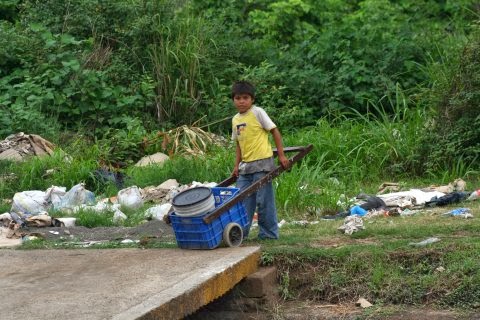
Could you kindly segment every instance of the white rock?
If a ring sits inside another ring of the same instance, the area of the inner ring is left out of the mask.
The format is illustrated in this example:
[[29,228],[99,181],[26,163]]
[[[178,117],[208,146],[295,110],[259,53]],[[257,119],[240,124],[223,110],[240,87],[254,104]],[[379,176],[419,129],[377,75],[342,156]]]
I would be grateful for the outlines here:
[[169,159],[168,155],[167,155],[163,153],[159,152],[152,155],[145,156],[136,163],[135,166],[140,167],[151,165],[161,165],[161,164]]

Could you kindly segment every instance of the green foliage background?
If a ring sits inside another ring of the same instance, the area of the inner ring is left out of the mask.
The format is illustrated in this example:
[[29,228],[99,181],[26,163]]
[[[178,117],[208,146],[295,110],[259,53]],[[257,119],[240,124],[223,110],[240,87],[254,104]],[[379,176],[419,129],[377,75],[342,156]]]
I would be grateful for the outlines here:
[[228,119],[234,112],[229,97],[229,86],[237,79],[248,79],[257,85],[258,103],[266,109],[284,133],[298,131],[326,120],[338,119],[363,121],[380,117],[387,128],[394,129],[389,123],[405,113],[422,114],[422,124],[415,123],[419,143],[410,145],[408,156],[401,157],[397,155],[379,163],[403,173],[407,170],[413,174],[440,173],[451,168],[453,163],[475,169],[479,149],[478,74],[478,29],[479,5],[473,0],[446,1],[380,0],[263,0],[259,1],[89,0],[53,1],[11,0],[0,3],[0,138],[19,131],[39,134],[59,143],[63,134],[82,133],[89,140],[116,152],[118,160],[135,160],[144,154],[137,146],[150,133],[196,122],[217,133],[228,135],[230,123]]

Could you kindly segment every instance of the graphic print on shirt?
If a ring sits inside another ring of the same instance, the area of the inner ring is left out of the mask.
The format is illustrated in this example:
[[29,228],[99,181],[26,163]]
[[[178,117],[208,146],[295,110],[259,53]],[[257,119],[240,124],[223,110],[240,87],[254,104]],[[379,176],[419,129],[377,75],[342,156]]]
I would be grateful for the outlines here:
[[247,125],[244,121],[244,123],[237,124],[236,127],[236,134],[239,139],[240,139],[241,135],[242,137],[241,133],[246,130]]

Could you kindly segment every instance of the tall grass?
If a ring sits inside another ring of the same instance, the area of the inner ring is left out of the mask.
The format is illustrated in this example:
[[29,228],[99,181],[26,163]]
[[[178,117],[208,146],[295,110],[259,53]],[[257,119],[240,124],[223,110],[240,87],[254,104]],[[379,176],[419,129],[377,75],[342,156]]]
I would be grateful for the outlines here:
[[[426,183],[424,185],[445,183],[473,172],[470,166],[461,159],[451,167],[435,172],[431,171],[418,175],[416,171],[417,162],[418,138],[423,134],[428,116],[427,112],[415,106],[411,106],[399,88],[397,95],[377,104],[370,103],[370,112],[364,115],[354,111],[334,114],[318,120],[315,126],[303,129],[295,133],[284,135],[284,146],[304,146],[313,143],[314,149],[300,162],[274,180],[277,205],[281,218],[294,219],[316,218],[320,215],[329,214],[344,209],[336,204],[342,194],[350,198],[361,192],[375,194],[380,183],[387,181],[400,182],[404,185]],[[85,146],[79,142],[69,145],[67,158],[63,152],[56,152],[52,157],[39,159],[35,158],[20,164],[0,164],[1,173],[15,173],[16,180],[0,180],[0,197],[11,197],[14,192],[36,189],[44,190],[52,185],[70,187],[82,181],[90,181],[91,190],[98,195],[113,195],[119,190],[114,187],[101,184],[92,179],[92,172],[98,168],[98,156],[101,152],[96,145]],[[232,144],[226,148],[214,147],[208,148],[205,154],[200,156],[188,156],[173,154],[172,158],[161,166],[131,167],[123,171],[127,177],[124,186],[135,185],[142,187],[157,185],[169,179],[175,179],[182,184],[187,184],[193,181],[206,182],[219,182],[230,176],[233,167],[235,150]],[[393,114],[389,114],[382,108],[386,101],[392,105]],[[52,174],[46,175],[47,169],[55,169]]]
[[[11,179],[0,179],[0,197],[5,198],[11,198],[14,193],[27,190],[45,190],[53,185],[70,188],[76,184],[91,180],[94,170],[98,168],[97,162],[99,151],[95,145],[91,146],[87,146],[84,141],[78,139],[65,148],[65,151],[57,149],[52,156],[39,158],[33,157],[22,162],[18,163],[7,163],[0,167],[1,169],[0,175],[6,175],[13,174]],[[94,191],[100,191],[93,185]]]
[[[333,114],[318,120],[316,126],[305,129],[285,138],[285,145],[301,145],[314,144],[314,149],[304,160],[300,170],[295,170],[295,175],[283,175],[279,180],[277,193],[279,202],[287,209],[291,207],[291,202],[304,209],[308,205],[334,208],[339,195],[347,193],[353,195],[360,192],[375,193],[374,184],[385,181],[412,179],[413,173],[417,164],[415,154],[418,147],[418,137],[422,134],[427,117],[427,113],[420,108],[408,106],[408,101],[399,87],[394,98],[385,97],[383,102],[378,104],[370,103],[370,110],[366,115],[355,111]],[[388,113],[381,107],[387,103],[391,104],[392,114]],[[296,191],[301,185],[308,186],[300,191]],[[315,199],[306,204],[304,199]],[[290,201],[294,197],[297,201]]]
[[167,119],[176,123],[192,123],[195,119],[197,108],[201,101],[201,79],[208,78],[202,69],[206,54],[213,42],[207,38],[204,25],[201,19],[194,17],[183,19],[166,26],[160,14],[154,20],[154,36],[153,43],[148,50],[153,70],[156,88],[156,117],[161,125],[165,125]]
[[178,156],[174,156],[171,160],[167,161],[161,166],[154,165],[143,167],[132,167],[126,171],[128,177],[127,184],[142,187],[154,185],[158,185],[169,179],[175,179],[182,184],[187,184],[193,181],[202,182],[219,182],[229,177],[233,170],[235,149],[232,147],[226,149],[217,147],[211,150],[207,155],[186,157]]

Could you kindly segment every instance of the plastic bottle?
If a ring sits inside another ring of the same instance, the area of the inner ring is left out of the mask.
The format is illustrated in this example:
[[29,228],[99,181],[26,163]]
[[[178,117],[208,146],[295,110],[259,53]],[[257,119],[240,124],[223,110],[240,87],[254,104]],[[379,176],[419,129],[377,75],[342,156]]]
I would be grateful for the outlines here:
[[480,189],[477,190],[472,192],[468,198],[467,200],[471,201],[480,198]]

